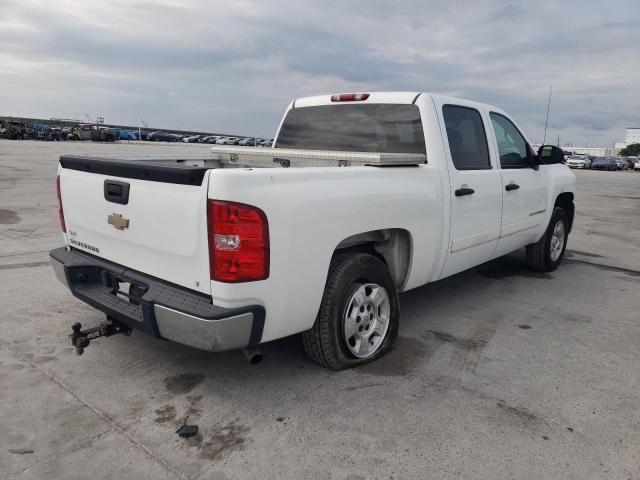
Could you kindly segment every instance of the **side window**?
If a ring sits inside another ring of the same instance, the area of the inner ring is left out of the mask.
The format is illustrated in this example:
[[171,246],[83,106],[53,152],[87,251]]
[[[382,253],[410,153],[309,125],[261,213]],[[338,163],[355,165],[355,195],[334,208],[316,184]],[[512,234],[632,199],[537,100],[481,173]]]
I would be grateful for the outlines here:
[[449,146],[454,165],[457,170],[470,170],[491,169],[485,129],[479,112],[473,108],[451,105],[444,105],[443,110],[443,116],[446,128]]
[[530,166],[528,158],[528,147],[526,141],[512,122],[504,116],[491,112],[490,116],[494,130],[497,142],[501,166],[503,168],[521,168]]

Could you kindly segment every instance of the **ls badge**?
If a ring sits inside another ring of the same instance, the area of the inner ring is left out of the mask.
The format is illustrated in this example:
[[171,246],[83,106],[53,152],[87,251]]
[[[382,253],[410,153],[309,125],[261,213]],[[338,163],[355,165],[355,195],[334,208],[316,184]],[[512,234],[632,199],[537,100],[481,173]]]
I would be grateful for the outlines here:
[[108,216],[108,223],[114,226],[118,230],[123,230],[129,227],[129,219],[125,218],[120,214],[114,213]]

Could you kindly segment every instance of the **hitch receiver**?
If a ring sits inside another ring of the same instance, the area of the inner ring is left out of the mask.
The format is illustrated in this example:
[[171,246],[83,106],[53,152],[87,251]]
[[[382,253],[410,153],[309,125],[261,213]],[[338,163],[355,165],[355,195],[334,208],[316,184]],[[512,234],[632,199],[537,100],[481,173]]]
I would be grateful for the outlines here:
[[86,347],[90,344],[90,340],[96,339],[100,337],[107,337],[121,333],[127,336],[131,335],[131,328],[108,317],[107,322],[102,322],[99,326],[81,330],[83,326],[79,323],[75,323],[72,327],[72,333],[69,337],[77,355],[82,355]]

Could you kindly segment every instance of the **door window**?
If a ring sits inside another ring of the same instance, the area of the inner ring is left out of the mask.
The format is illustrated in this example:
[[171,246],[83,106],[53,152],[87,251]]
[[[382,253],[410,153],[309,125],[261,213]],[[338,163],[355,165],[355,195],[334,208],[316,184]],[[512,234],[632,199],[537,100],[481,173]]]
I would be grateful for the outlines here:
[[531,167],[528,157],[529,149],[526,141],[512,122],[504,116],[491,112],[490,116],[496,137],[500,159],[502,169]]
[[449,146],[453,163],[457,170],[472,170],[491,169],[485,130],[480,113],[473,108],[451,105],[444,105],[443,110],[443,116],[446,128]]

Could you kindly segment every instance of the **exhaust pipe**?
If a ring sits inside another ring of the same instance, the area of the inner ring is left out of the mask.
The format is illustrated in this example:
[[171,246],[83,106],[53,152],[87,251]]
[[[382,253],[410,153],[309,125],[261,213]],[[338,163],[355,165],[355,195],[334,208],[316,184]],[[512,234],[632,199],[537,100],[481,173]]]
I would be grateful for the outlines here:
[[263,360],[263,355],[260,350],[254,347],[247,347],[242,349],[243,353],[251,365],[255,365],[259,363]]

